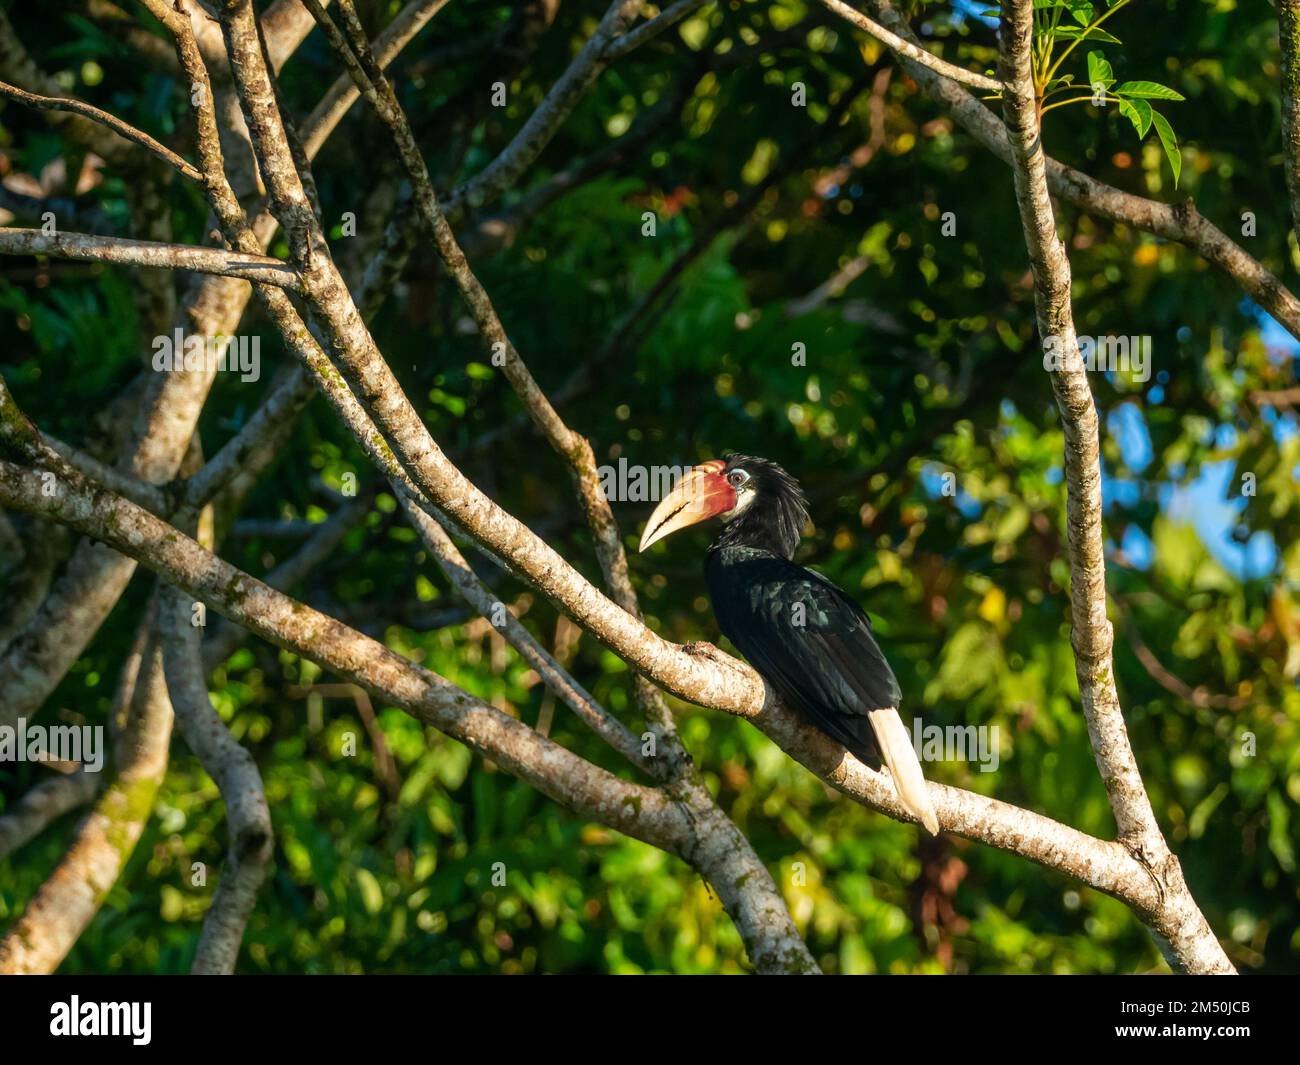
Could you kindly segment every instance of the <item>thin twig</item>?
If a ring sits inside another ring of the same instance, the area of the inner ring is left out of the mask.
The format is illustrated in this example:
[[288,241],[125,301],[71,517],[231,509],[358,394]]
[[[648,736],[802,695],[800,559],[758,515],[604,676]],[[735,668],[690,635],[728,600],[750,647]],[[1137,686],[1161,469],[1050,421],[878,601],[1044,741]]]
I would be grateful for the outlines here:
[[134,127],[117,117],[92,105],[70,98],[45,96],[30,92],[0,81],[0,95],[38,109],[72,113],[91,120],[105,126],[121,137],[145,148],[190,180],[202,181],[202,174],[196,167],[146,133]]
[[300,287],[299,273],[293,266],[269,256],[198,246],[163,243],[77,233],[57,232],[50,234],[38,229],[0,228],[0,254],[19,255],[46,255],[67,259],[173,270],[186,270],[259,282],[294,291]]
[[996,93],[1001,91],[1003,85],[996,79],[969,71],[945,61],[908,40],[904,39],[840,0],[821,0],[822,4],[829,10],[845,19],[894,50],[950,80],[973,87]]

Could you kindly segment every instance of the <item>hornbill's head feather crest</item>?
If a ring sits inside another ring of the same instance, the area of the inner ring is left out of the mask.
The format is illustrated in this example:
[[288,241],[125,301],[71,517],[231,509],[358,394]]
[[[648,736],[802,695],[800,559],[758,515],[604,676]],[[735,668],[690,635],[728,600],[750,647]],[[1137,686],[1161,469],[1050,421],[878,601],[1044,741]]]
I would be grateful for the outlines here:
[[776,462],[755,456],[732,453],[727,456],[723,474],[737,491],[737,504],[730,512],[720,514],[724,527],[714,546],[749,546],[769,549],[786,558],[792,558],[808,520],[807,500],[798,482]]

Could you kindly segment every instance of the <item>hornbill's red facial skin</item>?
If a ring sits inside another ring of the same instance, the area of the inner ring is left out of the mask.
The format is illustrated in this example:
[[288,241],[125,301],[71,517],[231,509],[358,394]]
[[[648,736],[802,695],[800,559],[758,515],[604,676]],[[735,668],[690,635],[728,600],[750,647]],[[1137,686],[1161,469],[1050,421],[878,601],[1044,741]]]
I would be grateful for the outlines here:
[[718,627],[793,710],[862,760],[878,767],[882,758],[889,767],[903,805],[934,835],[939,825],[913,747],[897,710],[902,696],[894,674],[874,638],[869,619],[855,601],[826,578],[791,561],[807,521],[807,503],[797,482],[776,463],[752,456],[732,455],[725,460],[711,460],[692,469],[658,506],[647,523],[640,545],[641,551],[680,529],[717,516],[723,528],[706,555],[705,574]]

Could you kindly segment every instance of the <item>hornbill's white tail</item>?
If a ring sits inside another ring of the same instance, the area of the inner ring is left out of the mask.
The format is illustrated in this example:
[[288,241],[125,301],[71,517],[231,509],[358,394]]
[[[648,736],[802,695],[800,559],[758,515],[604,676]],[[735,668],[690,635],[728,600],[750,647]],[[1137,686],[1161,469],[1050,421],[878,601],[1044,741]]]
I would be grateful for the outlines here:
[[938,835],[939,823],[919,761],[906,728],[897,710],[892,707],[868,711],[868,717],[884,761],[889,770],[901,803],[908,812],[918,819],[931,835]]

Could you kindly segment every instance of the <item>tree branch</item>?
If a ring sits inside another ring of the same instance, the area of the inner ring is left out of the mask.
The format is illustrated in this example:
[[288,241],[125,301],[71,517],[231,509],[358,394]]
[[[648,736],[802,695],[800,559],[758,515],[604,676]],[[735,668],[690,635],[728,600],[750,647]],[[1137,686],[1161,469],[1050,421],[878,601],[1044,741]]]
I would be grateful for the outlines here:
[[187,178],[201,181],[201,175],[197,168],[150,136],[113,115],[94,106],[72,98],[45,96],[27,91],[0,81],[0,95],[37,109],[59,111],[75,114],[105,126],[124,139],[143,147]]
[[167,685],[181,735],[220,790],[225,806],[230,840],[226,866],[204,921],[192,970],[193,974],[233,974],[245,928],[272,856],[273,835],[269,808],[261,776],[251,754],[235,740],[210,702],[199,647],[199,629],[192,623],[190,598],[173,588],[162,594],[159,624]]
[[1284,169],[1293,227],[1300,240],[1300,0],[1276,0],[1279,29],[1281,61],[1281,86],[1280,84]]
[[0,819],[0,859],[7,857],[40,834],[62,815],[87,803],[95,796],[101,779],[98,773],[89,773],[82,767],[71,773],[52,776],[31,788]]
[[659,14],[616,37],[609,40],[601,54],[605,62],[611,62],[627,54],[660,35],[692,14],[711,0],[679,0],[661,10]]
[[477,209],[492,201],[513,184],[545,147],[610,61],[605,53],[610,44],[625,31],[640,9],[642,0],[613,0],[594,32],[569,66],[547,93],[542,102],[507,146],[483,170],[448,197],[445,210],[449,218],[456,220],[465,209]]
[[229,251],[219,248],[173,244],[64,232],[49,234],[37,229],[0,228],[0,254],[19,255],[49,255],[57,258],[172,270],[185,270],[258,282],[296,291],[300,285],[297,271],[291,266],[273,257]]
[[949,63],[927,51],[911,41],[897,35],[840,0],[821,0],[823,6],[864,31],[897,53],[952,81],[994,93],[1000,93],[1002,84],[993,78],[975,73]]
[[1107,616],[1098,415],[1077,340],[1070,299],[1070,267],[1063,244],[1057,236],[1040,133],[1032,68],[1033,0],[1006,0],[1002,11],[1000,71],[1007,134],[1012,150],[1016,195],[1033,274],[1038,328],[1045,346],[1053,340],[1064,355],[1064,365],[1050,374],[1064,432],[1073,645],[1081,700],[1096,761],[1114,813],[1121,843],[1152,871],[1166,897],[1152,924],[1172,964],[1194,972],[1232,972],[1232,967],[1186,887],[1178,863],[1163,838],[1132,751],[1114,679],[1112,626]]
[[[264,576],[265,583],[276,590],[288,592],[302,582],[331,556],[346,535],[364,519],[371,505],[371,496],[356,497],[337,509],[328,519],[313,526],[313,532],[295,552]],[[209,634],[202,647],[205,674],[217,668],[243,643],[248,631],[227,621],[209,630]]]
[[563,701],[598,735],[632,764],[644,770],[648,768],[636,736],[583,688],[499,601],[489,588],[480,581],[443,527],[403,493],[398,495],[404,508],[423,541],[434,555],[444,573],[464,599],[496,628],[526,662],[534,668],[550,690]]
[[[303,145],[309,158],[313,157],[338,124],[361,95],[351,77],[345,73],[337,78],[303,124]],[[381,67],[387,67],[402,50],[450,0],[411,0],[375,39],[372,46],[377,61]]]
[[[616,524],[600,485],[593,452],[588,442],[562,421],[516,351],[485,289],[474,274],[438,204],[433,185],[406,118],[389,83],[368,52],[351,0],[339,0],[338,8],[347,26],[350,42],[322,12],[317,17],[366,98],[390,128],[413,187],[418,213],[475,321],[483,341],[500,360],[508,380],[544,435],[571,468],[597,547],[601,568],[620,608],[639,620],[640,615]],[[698,827],[691,860],[721,891],[756,967],[816,968],[773,882],[747,840],[716,805],[680,741],[671,714],[658,690],[642,676],[635,678],[637,699],[656,738],[654,771],[691,810]],[[402,502],[450,577],[468,572],[462,560],[446,559],[452,541],[405,495]],[[554,678],[543,672],[555,691],[585,717],[590,711],[586,699],[576,704],[568,691],[572,681],[535,643],[520,644],[518,632],[512,641],[528,659],[543,658]],[[588,722],[636,764],[644,766],[635,738],[620,726],[609,736],[610,723],[600,717]],[[466,596],[485,595],[472,587],[461,587]]]

